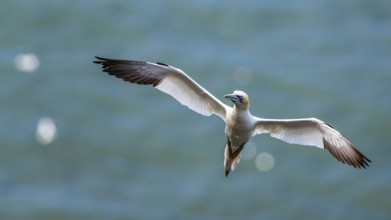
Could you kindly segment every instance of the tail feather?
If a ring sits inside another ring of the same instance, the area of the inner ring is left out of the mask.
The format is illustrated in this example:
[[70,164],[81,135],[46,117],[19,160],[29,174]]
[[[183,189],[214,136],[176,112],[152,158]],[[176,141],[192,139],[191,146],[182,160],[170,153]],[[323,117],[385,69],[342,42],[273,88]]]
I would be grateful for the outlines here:
[[225,176],[227,177],[230,171],[230,169],[225,168]]
[[225,157],[224,162],[225,174],[226,178],[231,170],[233,171],[239,163],[240,161],[240,152],[236,153],[235,156],[231,157],[229,146],[227,143],[225,150]]
[[229,158],[227,161],[227,158],[225,158],[225,165],[224,163],[225,171],[225,176],[227,177],[229,173],[231,170],[233,160]]

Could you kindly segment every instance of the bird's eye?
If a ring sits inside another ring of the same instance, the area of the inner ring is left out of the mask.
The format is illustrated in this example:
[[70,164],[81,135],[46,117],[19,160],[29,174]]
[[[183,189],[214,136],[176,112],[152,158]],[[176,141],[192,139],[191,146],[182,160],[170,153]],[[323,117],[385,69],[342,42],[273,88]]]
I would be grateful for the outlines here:
[[241,103],[243,100],[243,96],[239,95],[237,95],[237,97]]

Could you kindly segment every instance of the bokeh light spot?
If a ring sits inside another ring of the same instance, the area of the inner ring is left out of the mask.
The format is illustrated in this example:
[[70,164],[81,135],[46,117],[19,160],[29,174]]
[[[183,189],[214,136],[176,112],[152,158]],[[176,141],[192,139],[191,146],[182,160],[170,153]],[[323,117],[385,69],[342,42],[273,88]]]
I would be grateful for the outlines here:
[[35,71],[39,66],[39,60],[35,54],[31,53],[27,53],[23,54],[18,54],[15,58],[14,62],[17,69],[20,71],[29,73]]
[[266,152],[264,152],[259,154],[258,154],[255,160],[255,164],[257,169],[261,171],[265,172],[269,171],[274,167],[275,163],[274,157],[270,154]]
[[36,135],[37,141],[43,145],[45,145],[49,144],[54,141],[57,136],[57,130],[56,126],[54,122],[51,118],[45,117],[39,120],[36,131]]

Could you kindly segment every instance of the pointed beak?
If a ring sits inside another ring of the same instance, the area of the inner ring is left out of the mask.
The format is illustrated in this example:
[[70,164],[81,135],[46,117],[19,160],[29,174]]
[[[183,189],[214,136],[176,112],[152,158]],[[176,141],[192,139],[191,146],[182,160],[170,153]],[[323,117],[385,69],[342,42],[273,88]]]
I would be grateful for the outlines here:
[[227,99],[228,99],[235,103],[237,102],[241,102],[240,101],[237,95],[233,94],[228,94],[223,97]]

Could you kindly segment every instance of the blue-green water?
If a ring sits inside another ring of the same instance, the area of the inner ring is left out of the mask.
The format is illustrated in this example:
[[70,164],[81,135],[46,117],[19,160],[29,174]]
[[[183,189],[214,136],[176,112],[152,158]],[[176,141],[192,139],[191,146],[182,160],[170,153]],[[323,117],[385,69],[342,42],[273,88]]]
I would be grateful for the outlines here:
[[[288,1],[38,1],[4,0],[0,8],[0,101],[0,219],[389,219],[391,215],[391,135],[390,131],[391,121],[391,4],[389,0],[366,1],[312,1],[308,0]],[[147,87],[131,85],[104,74],[92,61],[94,55],[163,62],[179,67],[218,97],[237,89],[245,90],[250,96],[252,113],[261,117],[280,118],[317,117],[330,123],[353,142],[373,162],[367,170],[357,170],[339,163],[326,151],[287,144],[264,135],[252,139],[258,153],[271,153],[276,163],[269,172],[261,172],[255,167],[254,156],[242,161],[234,172],[226,179],[223,170],[224,124],[218,117],[207,118],[193,113],[170,97]],[[36,140],[37,123],[44,117],[52,118],[57,128],[57,138],[45,146]],[[18,70],[14,63],[16,55],[32,52],[39,60],[39,68],[29,73]],[[244,69],[250,79],[238,82],[234,73]]]

